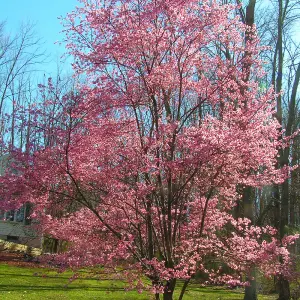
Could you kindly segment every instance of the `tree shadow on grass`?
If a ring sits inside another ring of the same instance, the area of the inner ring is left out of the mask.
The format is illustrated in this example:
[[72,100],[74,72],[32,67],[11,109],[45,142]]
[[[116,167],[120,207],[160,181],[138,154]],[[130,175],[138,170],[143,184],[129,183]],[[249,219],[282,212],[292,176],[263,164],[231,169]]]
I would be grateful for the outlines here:
[[80,291],[84,290],[89,291],[93,291],[114,292],[120,292],[120,291],[124,292],[125,290],[124,288],[113,286],[100,287],[92,286],[94,287],[86,286],[69,286],[71,285],[65,286],[49,286],[35,285],[33,286],[29,284],[27,285],[14,285],[8,284],[10,285],[0,285],[0,292],[14,291],[15,292],[19,290],[22,291],[26,290],[35,291],[69,291],[67,290],[73,291],[77,290]]
[[25,274],[7,273],[0,273],[0,276],[7,277],[20,277],[39,278],[44,278],[59,279],[63,279],[67,280],[72,276],[58,276],[51,274],[53,275],[48,275],[45,273],[39,272],[37,273],[29,274]]
[[[69,280],[72,276],[72,274],[69,275],[71,276],[62,276],[61,273],[54,274],[48,275],[47,275],[46,271],[45,273],[41,272],[37,272],[30,274],[24,274],[8,273],[4,272],[6,273],[0,273],[0,278],[1,276],[8,277],[20,277],[39,278],[52,279]],[[87,275],[87,277],[85,277],[82,275],[77,278],[80,280],[86,280],[105,281],[122,281],[122,279],[118,278],[103,278],[99,277],[101,276],[100,274],[98,279],[96,276]]]

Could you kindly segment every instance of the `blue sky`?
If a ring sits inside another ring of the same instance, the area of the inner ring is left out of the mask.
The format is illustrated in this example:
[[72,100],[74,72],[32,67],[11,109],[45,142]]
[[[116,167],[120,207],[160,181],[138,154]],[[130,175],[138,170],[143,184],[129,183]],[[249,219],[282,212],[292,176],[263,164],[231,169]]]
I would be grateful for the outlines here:
[[21,23],[29,21],[37,24],[35,30],[38,36],[42,38],[44,42],[43,47],[50,56],[48,60],[50,63],[45,66],[45,67],[49,73],[55,72],[56,68],[56,62],[64,52],[64,47],[57,44],[55,45],[55,41],[63,39],[63,35],[59,33],[62,29],[60,22],[57,18],[60,16],[64,16],[76,8],[74,7],[79,4],[77,0],[0,0],[0,21],[6,21],[6,32],[14,34]]
[[[76,8],[74,7],[80,3],[76,0],[0,0],[0,21],[6,21],[6,29],[8,32],[15,33],[21,23],[29,21],[35,23],[36,23],[36,29],[37,35],[43,39],[44,43],[44,47],[49,57],[48,61],[51,62],[44,66],[48,73],[55,74],[56,70],[57,62],[65,50],[64,47],[54,43],[59,40],[63,40],[63,34],[59,34],[62,29],[60,20],[56,19],[60,16],[64,16]],[[300,40],[299,28],[295,28],[294,34],[298,41]],[[68,62],[65,66],[67,70]]]

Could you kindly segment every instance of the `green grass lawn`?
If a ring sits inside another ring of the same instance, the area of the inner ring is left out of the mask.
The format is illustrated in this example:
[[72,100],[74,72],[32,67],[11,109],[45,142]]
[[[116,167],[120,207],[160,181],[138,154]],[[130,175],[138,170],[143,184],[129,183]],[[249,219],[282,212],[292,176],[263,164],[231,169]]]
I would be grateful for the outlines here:
[[[54,300],[65,299],[100,299],[123,300],[146,300],[153,299],[153,296],[146,293],[139,294],[134,291],[125,291],[125,285],[121,280],[109,278],[106,274],[98,279],[90,275],[86,272],[82,272],[82,278],[74,281],[70,283],[71,272],[59,273],[49,269],[16,267],[2,263],[0,266],[0,299],[6,300],[33,299],[41,300],[46,299]],[[189,300],[203,299],[210,300],[235,300],[244,299],[241,292],[225,290],[218,288],[202,288],[196,285],[190,285],[184,299]],[[276,297],[268,296],[259,296],[260,300],[267,300],[276,299]]]

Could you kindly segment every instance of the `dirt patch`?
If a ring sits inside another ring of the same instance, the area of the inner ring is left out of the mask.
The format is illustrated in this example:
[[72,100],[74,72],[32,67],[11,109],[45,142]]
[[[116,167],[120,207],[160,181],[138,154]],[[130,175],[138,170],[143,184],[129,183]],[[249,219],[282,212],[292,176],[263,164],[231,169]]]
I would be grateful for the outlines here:
[[45,267],[49,268],[49,265],[47,265],[39,263],[37,258],[33,258],[33,262],[31,259],[32,258],[27,256],[23,253],[16,253],[4,251],[0,251],[0,263],[3,263],[18,267],[37,268],[45,268]]

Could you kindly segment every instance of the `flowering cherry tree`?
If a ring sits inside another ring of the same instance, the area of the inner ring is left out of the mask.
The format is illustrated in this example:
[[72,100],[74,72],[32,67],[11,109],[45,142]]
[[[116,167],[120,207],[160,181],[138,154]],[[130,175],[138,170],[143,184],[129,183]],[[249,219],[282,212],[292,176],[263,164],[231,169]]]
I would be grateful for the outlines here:
[[[164,300],[172,299],[177,279],[185,281],[178,299],[181,299],[190,280],[196,273],[201,275],[204,283],[246,284],[242,281],[254,265],[267,275],[282,274],[288,277],[290,260],[286,247],[297,237],[286,237],[281,244],[275,239],[276,233],[272,227],[257,228],[246,218],[233,219],[232,209],[246,186],[258,187],[284,181],[288,170],[276,170],[276,157],[280,146],[278,139],[280,126],[274,117],[275,96],[272,89],[260,89],[258,82],[264,74],[262,63],[258,58],[261,48],[254,30],[241,23],[235,14],[236,6],[215,1],[141,0],[81,0],[81,5],[64,20],[69,52],[75,57],[74,68],[76,74],[85,76],[84,84],[77,85],[77,91],[64,97],[60,125],[50,131],[55,133],[55,141],[33,153],[18,157],[20,172],[1,178],[4,196],[12,206],[28,201],[34,204],[34,216],[38,217],[44,231],[59,239],[70,241],[68,251],[56,257],[67,266],[77,267],[98,265],[115,266],[126,263],[128,279],[139,289],[151,288],[157,300],[162,292]],[[150,279],[150,287],[142,280],[142,275]],[[283,257],[283,263],[278,263],[278,255]],[[250,37],[245,43],[245,33]],[[44,110],[37,109],[37,114]]]

